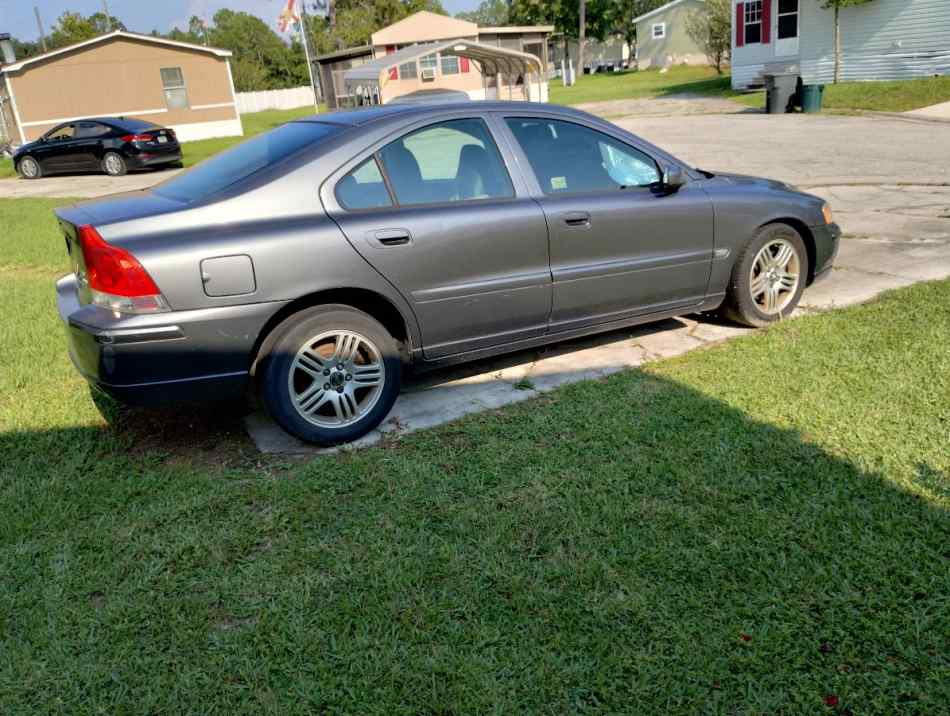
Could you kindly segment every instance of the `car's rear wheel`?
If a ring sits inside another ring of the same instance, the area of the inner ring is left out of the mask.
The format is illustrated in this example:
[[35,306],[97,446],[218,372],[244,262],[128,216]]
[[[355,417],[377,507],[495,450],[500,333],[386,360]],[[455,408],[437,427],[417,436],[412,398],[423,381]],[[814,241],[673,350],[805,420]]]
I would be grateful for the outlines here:
[[122,156],[115,152],[107,152],[103,158],[102,163],[102,168],[104,172],[111,176],[121,176],[127,174],[127,166],[126,162]]
[[762,327],[787,317],[794,311],[800,300],[806,284],[809,268],[807,251],[803,239],[793,227],[782,223],[763,226],[741,252],[733,268],[727,299],[724,305],[725,313],[732,319],[753,327]]
[[308,309],[293,316],[278,328],[278,337],[263,364],[263,400],[269,412],[285,429],[303,440],[321,445],[332,445],[356,440],[380,424],[389,412],[399,393],[402,367],[398,344],[380,323],[365,313],[343,305],[328,305]]
[[36,179],[42,177],[42,170],[37,160],[30,156],[28,156],[21,159],[17,165],[17,169],[21,177],[25,179]]

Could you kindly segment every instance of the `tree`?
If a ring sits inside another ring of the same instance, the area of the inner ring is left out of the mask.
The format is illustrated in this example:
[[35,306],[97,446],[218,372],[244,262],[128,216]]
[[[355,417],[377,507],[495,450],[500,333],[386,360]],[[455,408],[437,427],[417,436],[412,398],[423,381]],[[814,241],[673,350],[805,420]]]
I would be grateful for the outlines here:
[[458,12],[455,17],[475,23],[480,26],[485,26],[494,27],[508,25],[509,3],[505,0],[483,0],[475,10],[467,12]]
[[85,18],[79,13],[66,11],[60,16],[53,27],[48,39],[48,49],[55,49],[84,41],[113,30],[126,30],[125,26],[116,18],[111,16],[107,17],[103,12],[97,12]]
[[[578,39],[580,27],[579,0],[514,0],[511,7],[509,21],[516,25],[550,24],[555,27],[555,31],[562,34],[566,54],[569,39]],[[585,37],[603,41],[614,29],[615,15],[614,11],[615,5],[614,0],[585,0]],[[583,66],[579,63],[579,71],[583,72]]]
[[637,40],[636,27],[632,20],[665,4],[670,0],[616,0],[611,9],[610,24],[613,32],[622,35],[626,44],[630,49],[632,53]]
[[229,50],[233,53],[232,66],[236,91],[249,91],[284,88],[306,83],[306,65],[301,52],[298,57],[262,19],[249,13],[222,9],[215,13],[212,26],[207,29],[209,44]]
[[692,12],[687,16],[685,25],[687,33],[696,44],[703,48],[708,58],[714,65],[718,73],[722,75],[722,64],[729,56],[731,48],[731,37],[732,5],[731,0],[706,0],[703,8]]
[[824,0],[823,6],[827,9],[834,9],[834,53],[835,57],[834,74],[834,84],[839,83],[841,74],[842,45],[841,41],[840,18],[840,8],[845,7],[861,5],[871,1],[872,0]]

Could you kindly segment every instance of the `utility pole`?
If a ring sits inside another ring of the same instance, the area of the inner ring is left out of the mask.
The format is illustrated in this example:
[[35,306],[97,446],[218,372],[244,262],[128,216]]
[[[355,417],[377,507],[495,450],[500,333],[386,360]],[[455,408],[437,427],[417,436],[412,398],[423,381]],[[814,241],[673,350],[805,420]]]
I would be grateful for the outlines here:
[[48,51],[47,43],[43,26],[38,6],[34,6],[34,10],[39,34],[42,47],[44,53]]
[[301,5],[300,23],[301,27],[301,38],[304,49],[310,83],[311,88],[314,96],[314,102],[315,112],[319,113],[319,106],[317,96],[317,91],[314,82],[313,70],[309,45],[309,41],[307,25],[306,0],[302,0]]
[[579,25],[578,48],[578,65],[577,70],[583,77],[584,71],[584,58],[586,38],[586,0],[580,0],[579,5]]
[[103,0],[103,6],[105,17],[106,26],[107,32],[111,32],[113,29],[110,13],[107,0]]

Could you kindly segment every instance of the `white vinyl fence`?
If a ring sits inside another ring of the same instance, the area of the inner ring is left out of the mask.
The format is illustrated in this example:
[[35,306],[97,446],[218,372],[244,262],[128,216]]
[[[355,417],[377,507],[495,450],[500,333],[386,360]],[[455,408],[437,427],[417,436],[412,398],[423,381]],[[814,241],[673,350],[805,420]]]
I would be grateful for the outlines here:
[[293,88],[263,91],[236,93],[237,107],[239,114],[251,113],[271,109],[290,109],[314,104],[314,93],[311,87],[307,86]]

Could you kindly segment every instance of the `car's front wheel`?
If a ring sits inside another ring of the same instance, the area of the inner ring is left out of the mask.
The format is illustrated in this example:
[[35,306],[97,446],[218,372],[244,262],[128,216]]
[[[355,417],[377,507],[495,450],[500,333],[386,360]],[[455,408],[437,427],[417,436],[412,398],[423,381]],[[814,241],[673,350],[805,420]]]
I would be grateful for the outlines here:
[[102,162],[102,168],[104,172],[111,176],[121,176],[127,174],[127,165],[125,159],[119,154],[115,152],[107,152],[104,156]]
[[725,313],[735,321],[754,327],[763,327],[791,315],[799,303],[806,284],[809,268],[807,251],[803,239],[793,227],[781,222],[762,227],[740,253],[734,265],[727,298],[724,307]]
[[25,179],[36,179],[42,177],[42,170],[37,160],[30,156],[28,156],[21,159],[17,165],[17,170],[21,177]]
[[356,440],[380,424],[392,408],[400,389],[402,365],[397,342],[380,323],[365,313],[343,305],[329,305],[311,308],[294,315],[278,328],[278,337],[263,363],[263,398],[268,411],[283,428],[305,441],[321,445],[332,445]]

